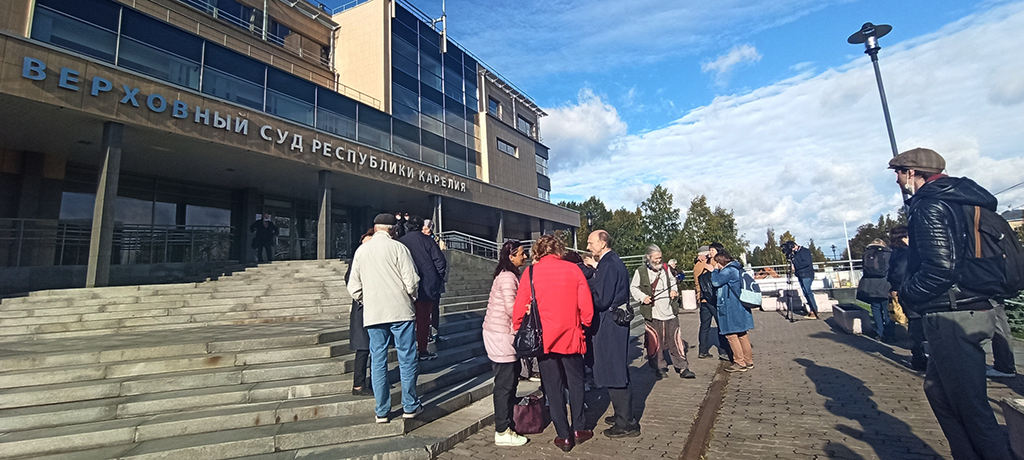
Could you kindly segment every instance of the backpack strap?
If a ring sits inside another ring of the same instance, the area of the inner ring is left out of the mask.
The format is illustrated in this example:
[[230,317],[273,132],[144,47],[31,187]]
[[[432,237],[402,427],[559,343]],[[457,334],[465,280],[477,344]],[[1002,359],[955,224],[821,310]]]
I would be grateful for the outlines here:
[[973,221],[974,225],[975,251],[975,258],[981,258],[982,247],[981,243],[980,228],[980,206],[974,206],[974,217]]

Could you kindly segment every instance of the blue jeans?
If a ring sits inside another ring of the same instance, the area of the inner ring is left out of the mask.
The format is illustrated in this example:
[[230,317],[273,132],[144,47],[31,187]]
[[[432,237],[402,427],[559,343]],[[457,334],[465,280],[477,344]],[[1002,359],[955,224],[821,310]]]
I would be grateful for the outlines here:
[[389,339],[393,337],[397,352],[402,390],[402,405],[405,413],[413,413],[421,406],[417,395],[416,386],[418,374],[418,356],[415,335],[414,320],[373,325],[366,327],[370,340],[371,366],[371,380],[376,403],[375,413],[379,417],[386,417],[391,409],[391,396],[389,383],[387,375],[387,355]]
[[811,312],[813,312],[817,316],[818,310],[811,287],[813,281],[813,277],[811,278],[798,278],[800,286],[807,301],[808,306]]
[[888,301],[877,301],[870,303],[871,314],[873,321],[873,327],[876,335],[881,339],[891,339],[894,334],[894,325],[888,314]]

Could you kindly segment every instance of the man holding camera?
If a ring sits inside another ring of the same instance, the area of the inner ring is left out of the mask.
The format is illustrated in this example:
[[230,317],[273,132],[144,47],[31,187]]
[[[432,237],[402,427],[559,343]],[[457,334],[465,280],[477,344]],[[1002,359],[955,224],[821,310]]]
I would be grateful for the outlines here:
[[808,305],[808,317],[812,319],[818,319],[818,309],[811,286],[814,278],[814,272],[812,254],[808,248],[802,247],[793,241],[788,241],[782,244],[782,248],[790,262],[791,268],[797,278]]
[[611,249],[612,239],[608,232],[596,229],[588,237],[588,250],[593,254],[584,261],[596,269],[593,277],[588,280],[593,297],[594,309],[594,321],[597,325],[597,331],[593,338],[594,355],[601,358],[594,360],[593,377],[596,384],[608,389],[614,415],[606,418],[605,422],[614,426],[602,432],[609,438],[640,436],[640,425],[633,415],[632,398],[629,375],[629,321],[632,315],[629,303],[629,277],[627,269],[617,253]]

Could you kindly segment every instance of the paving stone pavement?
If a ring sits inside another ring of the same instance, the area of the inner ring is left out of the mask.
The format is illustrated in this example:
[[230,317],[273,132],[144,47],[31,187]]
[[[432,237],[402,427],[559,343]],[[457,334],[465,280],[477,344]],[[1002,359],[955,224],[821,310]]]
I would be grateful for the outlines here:
[[[884,344],[865,337],[844,334],[830,320],[800,320],[791,324],[776,312],[755,312],[756,329],[750,333],[756,369],[730,376],[705,459],[865,459],[902,460],[950,458],[948,446],[922,391],[923,375],[909,369],[909,351],[904,347]],[[718,359],[696,359],[697,314],[685,314],[680,317],[684,336],[691,347],[687,355],[698,379],[684,380],[674,376],[656,382],[635,344],[631,373],[637,393],[635,404],[642,409],[642,437],[613,440],[600,435],[603,417],[611,414],[606,392],[596,390],[588,393],[587,428],[595,427],[595,438],[564,454],[551,443],[555,436],[552,425],[543,434],[529,435],[530,444],[515,448],[493,446],[493,427],[485,428],[438,457],[442,459],[491,458],[545,459],[550,458],[679,458],[691,426],[717,366]],[[1024,397],[1024,378],[989,380],[989,396],[1000,423],[1004,423],[998,401],[1006,397]],[[1016,341],[1017,362],[1023,362],[1024,346]]]
[[640,415],[641,436],[634,438],[608,439],[599,432],[607,427],[602,420],[612,413],[606,390],[595,389],[587,393],[586,428],[595,430],[595,438],[577,446],[569,453],[564,453],[551,443],[556,436],[554,428],[550,423],[543,433],[527,435],[531,442],[521,447],[496,447],[493,441],[494,434],[493,425],[486,427],[452,449],[439,455],[438,459],[482,459],[515,458],[519,459],[578,458],[597,459],[678,458],[698,410],[718,366],[718,359],[697,359],[697,334],[699,319],[696,313],[688,312],[680,315],[681,330],[689,348],[687,355],[691,368],[697,375],[697,379],[683,379],[674,373],[658,382],[642,357],[639,342],[631,342],[634,359],[631,365],[630,374],[634,389],[634,406]]
[[[855,336],[839,332],[830,318],[823,321],[801,320],[791,324],[777,313],[755,314],[757,329],[751,333],[756,367],[752,372],[731,376],[715,426],[706,458],[753,459],[777,458],[890,459],[925,459],[950,458],[948,446],[923,392],[923,375],[909,369],[909,352],[906,348],[887,345],[862,336]],[[1019,378],[989,382],[989,396],[1001,424],[1003,420],[997,402],[1003,398],[1024,394],[1024,383]]]

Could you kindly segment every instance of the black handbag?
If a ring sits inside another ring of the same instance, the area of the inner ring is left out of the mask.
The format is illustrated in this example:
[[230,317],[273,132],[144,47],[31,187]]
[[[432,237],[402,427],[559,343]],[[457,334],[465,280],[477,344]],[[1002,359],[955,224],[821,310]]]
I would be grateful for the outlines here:
[[518,331],[517,331],[513,340],[513,346],[516,351],[517,358],[537,357],[544,353],[542,329],[536,298],[533,280],[533,265],[529,267],[529,277],[531,292],[531,299],[529,309],[526,313]]
[[623,306],[618,307],[613,310],[613,320],[618,326],[629,327],[635,317],[634,310],[628,303]]

